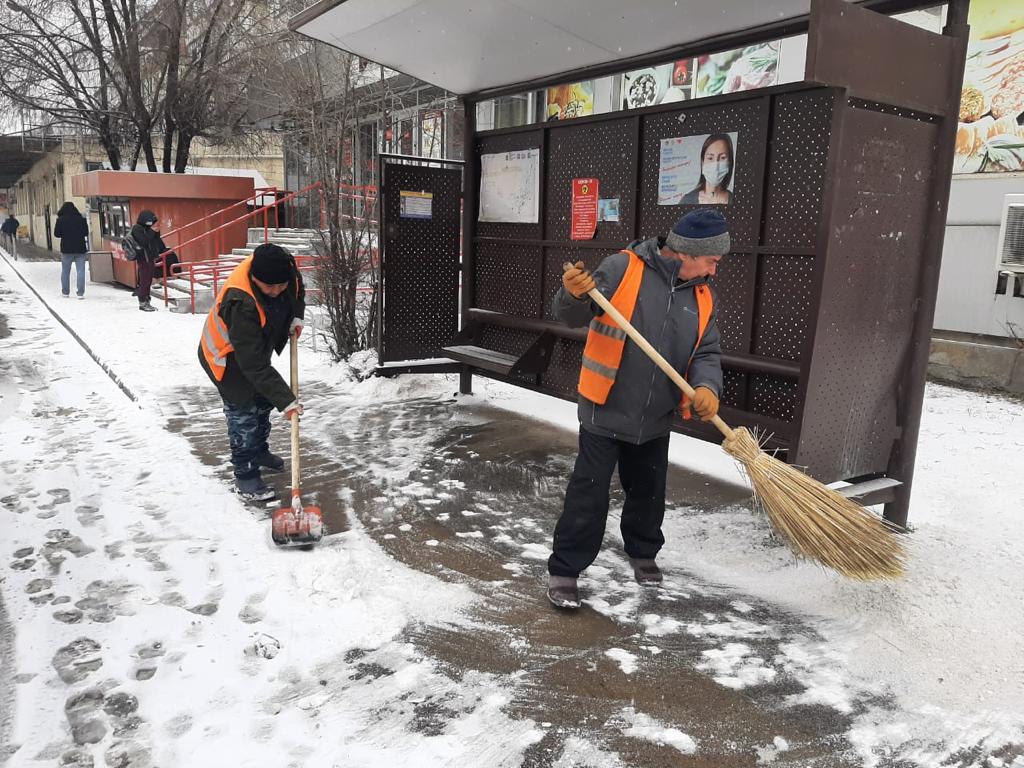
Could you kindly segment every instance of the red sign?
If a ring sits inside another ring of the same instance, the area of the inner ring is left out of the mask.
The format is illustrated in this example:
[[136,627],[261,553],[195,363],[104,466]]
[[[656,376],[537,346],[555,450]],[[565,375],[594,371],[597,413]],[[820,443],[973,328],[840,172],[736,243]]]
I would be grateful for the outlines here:
[[573,179],[571,217],[571,240],[592,240],[596,231],[598,212],[599,186],[599,180],[595,178],[584,178],[580,179]]

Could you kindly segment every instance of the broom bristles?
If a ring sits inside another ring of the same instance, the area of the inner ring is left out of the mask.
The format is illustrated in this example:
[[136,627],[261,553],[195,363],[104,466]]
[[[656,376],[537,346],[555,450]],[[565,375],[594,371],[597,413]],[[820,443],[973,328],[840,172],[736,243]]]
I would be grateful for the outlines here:
[[903,575],[906,553],[897,533],[885,522],[848,498],[825,486],[796,468],[764,452],[748,430],[741,427],[733,430],[733,436],[723,441],[723,448],[741,464],[751,483],[756,502],[765,512],[773,528],[799,557],[813,560],[850,578],[865,581],[898,578]]

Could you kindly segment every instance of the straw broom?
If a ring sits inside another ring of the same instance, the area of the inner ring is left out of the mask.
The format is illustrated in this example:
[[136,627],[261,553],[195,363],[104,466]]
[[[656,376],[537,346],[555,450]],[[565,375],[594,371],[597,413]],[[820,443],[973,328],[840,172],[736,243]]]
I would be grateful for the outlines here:
[[[763,509],[772,527],[798,557],[813,560],[850,578],[865,581],[902,577],[906,553],[895,529],[854,502],[822,484],[798,469],[764,452],[749,431],[743,427],[732,429],[716,415],[709,421],[724,434],[723,449],[738,461],[751,484],[756,505]],[[595,287],[586,294],[599,305],[689,398],[694,398],[695,391],[676,370],[643,337]],[[567,262],[563,268],[573,268]]]

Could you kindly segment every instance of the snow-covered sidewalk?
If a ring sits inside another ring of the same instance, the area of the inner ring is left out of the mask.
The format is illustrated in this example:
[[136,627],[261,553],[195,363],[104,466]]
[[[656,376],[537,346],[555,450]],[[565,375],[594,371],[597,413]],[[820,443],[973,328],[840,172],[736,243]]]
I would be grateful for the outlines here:
[[[177,766],[534,765],[641,765],[682,753],[713,760],[726,730],[735,764],[1024,766],[1024,612],[1020,453],[1024,408],[1019,402],[930,386],[911,513],[913,558],[907,578],[897,584],[861,585],[792,561],[743,503],[736,470],[716,447],[674,436],[673,459],[707,478],[676,472],[675,505],[666,518],[668,586],[657,598],[628,582],[611,520],[608,549],[588,575],[589,611],[567,618],[547,610],[538,587],[575,430],[574,406],[477,378],[478,397],[453,401],[455,380],[437,376],[357,383],[305,344],[302,366],[312,406],[306,432],[334,476],[353,525],[312,552],[276,552],[259,520],[230,493],[211,445],[223,428],[212,391],[194,358],[202,316],[139,312],[126,291],[89,284],[85,302],[59,298],[56,263],[18,263],[16,268],[134,398],[133,404],[42,306],[6,262],[0,262],[0,309],[12,334],[0,342],[0,513],[11,560],[1,587],[14,630],[15,706],[11,765],[78,763]],[[173,422],[189,424],[187,439],[164,428]]]

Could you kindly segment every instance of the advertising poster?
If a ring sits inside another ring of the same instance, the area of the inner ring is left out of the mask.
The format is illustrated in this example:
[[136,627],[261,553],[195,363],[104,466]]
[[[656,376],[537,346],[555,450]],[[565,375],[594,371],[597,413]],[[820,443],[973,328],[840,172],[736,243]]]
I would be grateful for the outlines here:
[[481,155],[481,176],[479,222],[535,223],[539,221],[539,147],[531,149]]
[[546,119],[550,121],[569,119],[592,115],[594,111],[594,80],[547,88],[546,93]]
[[961,100],[953,173],[1024,172],[1024,128],[1019,124],[1024,113],[1024,9],[1021,4],[999,0],[972,0],[968,19],[971,30]]
[[661,104],[683,101],[690,97],[690,75],[692,71],[690,59],[680,62],[641,69],[626,73],[622,76],[621,109],[636,109]]
[[698,204],[703,205],[729,204],[732,198],[737,140],[737,132],[725,132],[663,139],[660,143],[658,205]]
[[780,42],[773,41],[738,49],[702,56],[697,59],[694,98],[699,98],[744,91],[776,85],[778,81],[778,71]]
[[581,178],[572,180],[571,221],[571,231],[570,240],[588,240],[593,239],[596,229],[598,217],[599,180],[594,178]]
[[425,219],[432,219],[432,202],[433,194],[428,192],[420,192],[400,190],[400,218]]

